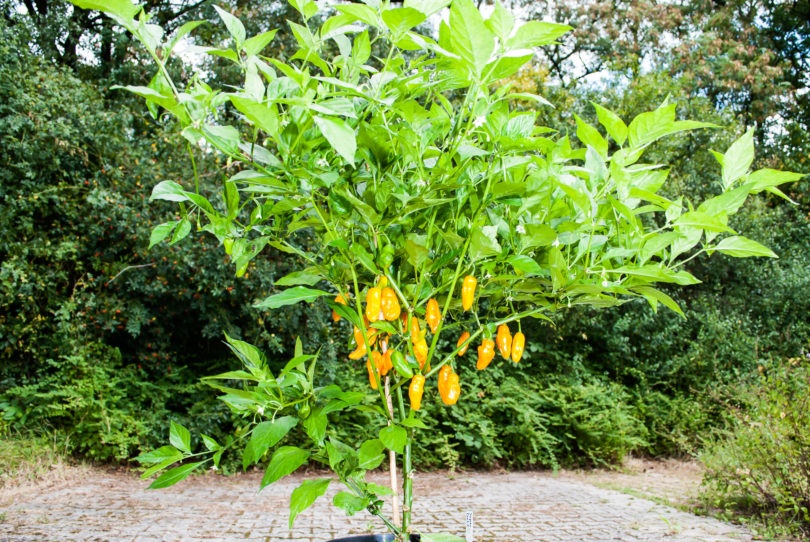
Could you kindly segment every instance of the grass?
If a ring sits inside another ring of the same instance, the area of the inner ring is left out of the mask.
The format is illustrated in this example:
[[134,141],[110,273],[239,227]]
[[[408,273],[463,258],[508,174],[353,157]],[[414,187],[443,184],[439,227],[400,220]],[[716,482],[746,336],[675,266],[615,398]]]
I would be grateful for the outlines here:
[[0,437],[0,491],[4,492],[41,482],[64,478],[69,466],[66,460],[46,437],[17,434],[5,434]]

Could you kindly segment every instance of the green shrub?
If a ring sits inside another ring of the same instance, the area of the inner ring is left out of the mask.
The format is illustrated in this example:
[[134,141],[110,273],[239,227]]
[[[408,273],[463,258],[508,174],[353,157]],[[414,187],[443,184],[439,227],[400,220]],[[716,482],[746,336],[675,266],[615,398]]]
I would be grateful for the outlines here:
[[751,516],[761,521],[773,532],[786,532],[805,537],[810,536],[810,362],[795,358],[771,369],[764,369],[762,378],[749,387],[734,387],[728,392],[729,426],[718,434],[700,457],[708,469],[704,481],[703,498],[708,505]]

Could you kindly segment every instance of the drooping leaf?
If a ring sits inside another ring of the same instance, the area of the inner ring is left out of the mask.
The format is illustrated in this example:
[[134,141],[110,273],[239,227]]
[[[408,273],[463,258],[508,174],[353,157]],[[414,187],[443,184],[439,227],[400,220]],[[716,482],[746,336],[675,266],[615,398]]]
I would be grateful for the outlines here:
[[260,485],[260,490],[280,479],[290,474],[306,463],[310,455],[309,451],[293,446],[282,446],[275,451],[268,465]]
[[271,421],[260,422],[253,430],[250,441],[247,444],[243,453],[243,469],[247,469],[248,466],[258,461],[266,451],[277,443],[298,423],[298,418],[291,416],[283,416]]
[[332,479],[324,478],[313,480],[306,480],[297,488],[292,493],[290,503],[289,528],[292,529],[296,517],[314,503],[316,499],[325,493]]
[[744,257],[763,256],[776,258],[778,257],[772,250],[757,242],[741,236],[732,236],[721,240],[713,249],[734,257]]
[[200,462],[194,462],[185,464],[170,470],[165,473],[152,482],[148,488],[149,489],[156,489],[168,487],[173,485],[189,476],[194,470],[204,463],[204,461]]
[[316,116],[314,120],[327,140],[336,152],[352,165],[354,165],[356,149],[357,149],[356,138],[354,130],[341,119]]
[[289,288],[277,294],[272,295],[259,302],[252,305],[257,308],[268,309],[272,309],[301,302],[311,302],[320,297],[330,295],[329,293],[321,290],[312,289],[300,286]]

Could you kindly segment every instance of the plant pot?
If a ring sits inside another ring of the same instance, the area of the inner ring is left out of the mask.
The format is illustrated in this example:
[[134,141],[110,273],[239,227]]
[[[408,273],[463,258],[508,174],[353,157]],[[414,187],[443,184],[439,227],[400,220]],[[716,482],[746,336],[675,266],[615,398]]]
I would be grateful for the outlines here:
[[[359,535],[330,540],[329,542],[392,542],[396,539],[393,534],[387,533],[388,534],[365,535]],[[410,536],[410,542],[419,542],[421,537],[415,533]]]

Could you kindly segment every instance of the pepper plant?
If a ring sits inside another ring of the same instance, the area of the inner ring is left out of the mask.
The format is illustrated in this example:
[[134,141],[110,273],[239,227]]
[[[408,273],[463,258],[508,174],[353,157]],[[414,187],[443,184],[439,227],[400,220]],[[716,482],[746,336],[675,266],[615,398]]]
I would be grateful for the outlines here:
[[[276,29],[249,38],[237,16],[216,8],[231,37],[226,44],[196,50],[231,61],[244,75],[243,86],[216,88],[200,74],[181,86],[164,67],[176,44],[200,22],[186,24],[171,38],[130,0],[73,0],[80,7],[103,10],[140,41],[155,62],[155,75],[147,86],[125,87],[144,98],[153,114],[172,116],[188,145],[226,158],[219,192],[201,192],[196,170],[185,179],[161,181],[152,191],[152,199],[177,201],[182,217],[154,228],[150,244],[181,241],[194,227],[219,239],[240,278],[267,246],[301,260],[303,268],[275,282],[278,291],[255,305],[266,310],[325,297],[337,322],[345,318],[353,328],[346,361],[368,369],[371,391],[315,386],[316,355],[305,354],[299,341],[294,356],[277,375],[257,347],[227,336],[226,340],[245,368],[205,379],[224,394],[221,399],[250,423],[237,437],[248,439],[242,459],[245,467],[269,456],[262,488],[311,461],[329,467],[336,476],[306,481],[292,493],[289,524],[337,479],[347,487],[333,501],[351,515],[364,509],[378,516],[400,541],[414,531],[411,451],[423,425],[419,412],[425,389],[437,386],[447,408],[466,397],[453,366],[471,362],[467,347],[478,344],[478,370],[485,370],[498,350],[505,363],[518,364],[525,342],[520,323],[525,318],[549,319],[554,313],[578,305],[609,307],[640,297],[684,315],[656,283],[691,285],[699,281],[684,268],[693,257],[718,252],[737,257],[776,255],[767,248],[734,232],[728,221],[751,194],[768,191],[786,198],[777,185],[800,178],[798,174],[765,169],[751,172],[754,133],[750,130],[721,154],[716,196],[699,203],[657,194],[669,177],[668,166],[643,162],[644,151],[657,140],[682,131],[717,127],[700,121],[676,120],[676,104],[667,103],[626,123],[614,113],[594,103],[601,128],[576,118],[576,139],[537,125],[535,110],[515,110],[515,103],[552,107],[541,95],[513,93],[503,81],[532,59],[535,47],[552,44],[569,26],[536,21],[521,23],[498,2],[487,18],[468,0],[406,0],[401,8],[383,0],[336,5],[326,18],[312,0],[290,0],[301,20],[288,22],[299,48],[286,62],[269,55]],[[222,453],[233,445],[202,436],[203,449],[194,453],[188,431],[172,423],[170,444],[138,458],[149,467],[143,476],[163,472],[149,487],[167,487],[206,465],[218,466]],[[346,444],[328,435],[329,417],[347,409],[364,409],[379,416],[379,438]],[[380,466],[389,453],[392,488],[367,482],[364,473]],[[299,423],[309,439],[307,446],[276,445]],[[309,251],[295,245],[290,236],[304,229],[317,243]],[[415,30],[429,21],[438,21],[438,41]],[[449,333],[456,348],[440,352],[438,338]],[[393,516],[382,511],[385,495],[393,496]],[[402,488],[395,479],[401,468]]]

